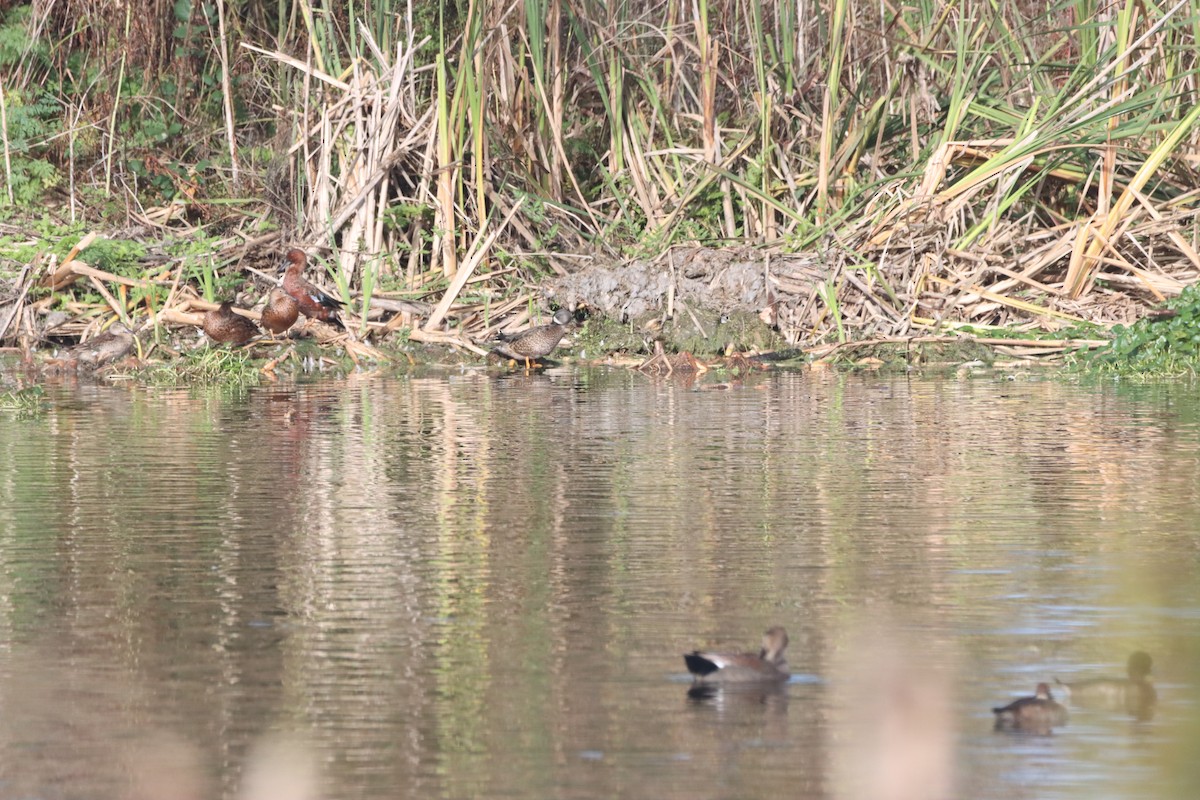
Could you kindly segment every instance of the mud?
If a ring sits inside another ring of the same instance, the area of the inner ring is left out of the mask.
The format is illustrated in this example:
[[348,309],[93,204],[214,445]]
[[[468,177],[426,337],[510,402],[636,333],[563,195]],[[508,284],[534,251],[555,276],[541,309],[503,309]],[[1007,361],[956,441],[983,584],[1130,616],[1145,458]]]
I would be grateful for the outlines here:
[[673,250],[666,258],[592,267],[554,280],[548,292],[556,303],[584,309],[590,317],[583,338],[583,350],[637,353],[651,352],[653,341],[662,341],[667,349],[703,355],[776,349],[794,343],[778,329],[796,329],[825,272],[813,255],[769,255],[750,248],[715,249],[691,248]]

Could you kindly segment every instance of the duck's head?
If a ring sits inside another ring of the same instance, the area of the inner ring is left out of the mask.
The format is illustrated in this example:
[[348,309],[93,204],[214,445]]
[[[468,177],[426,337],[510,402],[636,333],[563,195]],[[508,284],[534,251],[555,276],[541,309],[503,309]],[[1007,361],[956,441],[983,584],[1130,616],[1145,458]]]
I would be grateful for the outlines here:
[[784,628],[780,626],[773,626],[764,633],[762,650],[760,655],[764,660],[775,662],[781,659],[789,641],[787,634]]
[[302,271],[306,265],[307,259],[305,252],[297,248],[293,248],[288,251],[280,265],[278,270],[281,274],[293,266]]
[[1135,651],[1129,658],[1127,667],[1129,678],[1136,680],[1142,680],[1150,674],[1152,667],[1152,659],[1145,651]]

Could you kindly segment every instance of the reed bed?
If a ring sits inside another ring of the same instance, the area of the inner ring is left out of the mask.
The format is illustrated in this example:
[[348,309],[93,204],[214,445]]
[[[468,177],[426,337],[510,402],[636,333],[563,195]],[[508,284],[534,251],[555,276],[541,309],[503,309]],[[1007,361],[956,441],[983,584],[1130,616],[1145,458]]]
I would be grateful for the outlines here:
[[[478,351],[478,341],[552,298],[636,323],[669,312],[689,279],[697,304],[722,295],[732,247],[747,282],[739,302],[793,345],[818,349],[859,341],[938,336],[968,327],[984,339],[1001,330],[1030,340],[1068,328],[1132,321],[1200,277],[1197,212],[1199,11],[1185,0],[1154,7],[1131,3],[988,4],[974,0],[917,4],[643,0],[426,3],[368,0],[329,11],[305,2],[225,3],[209,26],[210,57],[224,100],[207,145],[214,182],[181,181],[171,204],[149,207],[131,199],[129,217],[149,236],[225,230],[216,252],[224,265],[276,254],[284,244],[302,243],[327,256],[328,279],[352,310],[346,343],[363,348],[394,333]],[[202,292],[178,269],[147,278],[172,285],[169,301],[150,315],[159,323],[179,322]],[[125,319],[132,311],[117,282],[73,265],[68,272],[102,294],[105,316]],[[275,155],[256,170],[240,153],[266,141]],[[0,335],[11,339],[28,327],[0,306]],[[40,302],[23,272],[9,306]],[[110,166],[129,156],[110,140],[97,151]],[[35,267],[44,275],[85,257]],[[172,4],[142,0],[150,16]],[[101,174],[76,163],[71,174]]]

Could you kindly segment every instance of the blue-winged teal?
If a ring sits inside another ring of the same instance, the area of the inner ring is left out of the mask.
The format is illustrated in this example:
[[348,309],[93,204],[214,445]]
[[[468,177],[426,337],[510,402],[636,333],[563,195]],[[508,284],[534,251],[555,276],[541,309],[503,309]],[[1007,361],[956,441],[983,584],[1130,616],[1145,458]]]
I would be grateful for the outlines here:
[[344,327],[336,313],[344,306],[342,302],[327,293],[303,277],[303,272],[307,264],[306,254],[300,249],[290,249],[280,269],[284,274],[281,286],[284,292],[294,299],[298,305],[299,312],[308,317],[324,321],[339,327]]
[[571,311],[562,307],[555,313],[552,324],[533,327],[513,334],[498,333],[499,342],[492,351],[503,357],[524,362],[528,370],[531,361],[535,362],[552,352],[563,336],[572,317]]
[[762,648],[758,653],[727,654],[697,651],[684,655],[685,663],[697,682],[723,682],[738,683],[784,681],[789,677],[788,666],[783,654],[789,642],[785,628],[775,625],[764,632]]
[[1065,690],[1070,703],[1082,707],[1113,711],[1123,711],[1141,719],[1147,719],[1152,716],[1157,700],[1157,693],[1149,677],[1153,663],[1151,657],[1143,651],[1137,651],[1130,655],[1127,664],[1127,678],[1099,678],[1070,682],[1057,681]]
[[991,709],[996,716],[995,727],[999,730],[1017,730],[1034,733],[1047,734],[1055,727],[1066,725],[1068,716],[1067,709],[1053,699],[1048,684],[1038,683],[1035,696],[1020,698],[1005,706]]
[[230,343],[236,345],[244,345],[259,334],[259,330],[252,320],[233,312],[232,302],[226,301],[221,303],[218,309],[208,311],[204,316],[203,323],[203,329],[210,339],[219,343]]
[[299,304],[281,288],[275,287],[269,294],[267,303],[264,308],[261,315],[261,322],[263,327],[273,334],[280,334],[289,329],[296,321],[299,315]]

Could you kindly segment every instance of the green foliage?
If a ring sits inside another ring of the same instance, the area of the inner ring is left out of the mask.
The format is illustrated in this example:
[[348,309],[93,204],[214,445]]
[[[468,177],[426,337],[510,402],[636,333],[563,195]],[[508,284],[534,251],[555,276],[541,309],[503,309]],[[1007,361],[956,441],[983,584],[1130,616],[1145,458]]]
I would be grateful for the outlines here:
[[1113,327],[1113,340],[1110,346],[1085,358],[1083,362],[1095,372],[1122,375],[1155,375],[1160,376],[1193,374],[1200,370],[1200,289],[1193,285],[1185,288],[1181,295],[1168,303],[1168,307],[1174,312],[1173,316],[1158,318],[1146,317],[1127,327],[1119,325]]
[[186,353],[169,362],[157,364],[149,368],[141,377],[149,383],[161,386],[202,385],[215,385],[240,388],[259,384],[261,374],[248,351],[227,349],[223,347],[208,346]]
[[[48,157],[50,139],[62,130],[61,105],[50,91],[33,87],[26,89],[17,88],[5,80],[6,129],[11,167],[11,186],[15,204],[22,206],[32,205],[48,190],[62,183],[61,173]],[[47,60],[48,48],[44,41],[33,40],[29,33],[29,6],[22,6],[9,12],[0,23],[0,71],[11,74],[24,59],[41,65]]]
[[[14,200],[17,205],[28,206],[37,202],[45,191],[62,183],[61,173],[47,158],[49,142],[61,127],[61,108],[49,93],[39,92],[30,96],[18,90],[8,91],[6,86],[5,102]],[[0,69],[5,68],[0,58]]]
[[48,61],[49,49],[45,39],[33,39],[30,34],[31,5],[24,5],[13,8],[0,19],[0,68],[10,69],[16,65],[25,57],[43,65]]
[[80,257],[93,267],[126,277],[141,277],[145,267],[140,263],[147,253],[144,243],[129,240],[100,238],[92,242]]
[[23,388],[13,389],[0,392],[0,409],[15,411],[18,418],[38,416],[46,410],[46,402],[44,398],[44,388],[40,385],[34,385]]
[[242,288],[243,276],[240,270],[233,269],[219,270],[214,260],[214,253],[217,247],[215,240],[203,235],[198,235],[174,240],[166,243],[164,248],[168,255],[184,264],[184,280],[200,287],[203,297],[213,303],[219,298],[233,297]]
[[[190,69],[157,71],[117,70],[115,53],[76,47],[76,41],[88,41],[75,31],[60,38],[31,36],[30,5],[14,8],[0,18],[0,72],[17,75],[17,80],[4,82],[11,167],[11,183],[15,205],[27,207],[38,203],[48,190],[64,183],[65,158],[107,157],[133,174],[139,193],[152,203],[174,199],[185,176],[189,177],[212,168],[202,157],[207,154],[228,160],[222,148],[197,139],[196,131],[209,131],[214,138],[221,137],[219,121],[224,110],[220,66],[213,47],[213,32],[217,26],[215,4],[181,0],[174,4],[174,64],[187,64]],[[101,143],[99,128],[85,122],[105,117],[113,119],[117,153],[98,153]],[[84,122],[69,131],[67,107]],[[236,98],[245,77],[236,72],[231,78]],[[105,211],[123,213],[124,209],[101,204]]]

